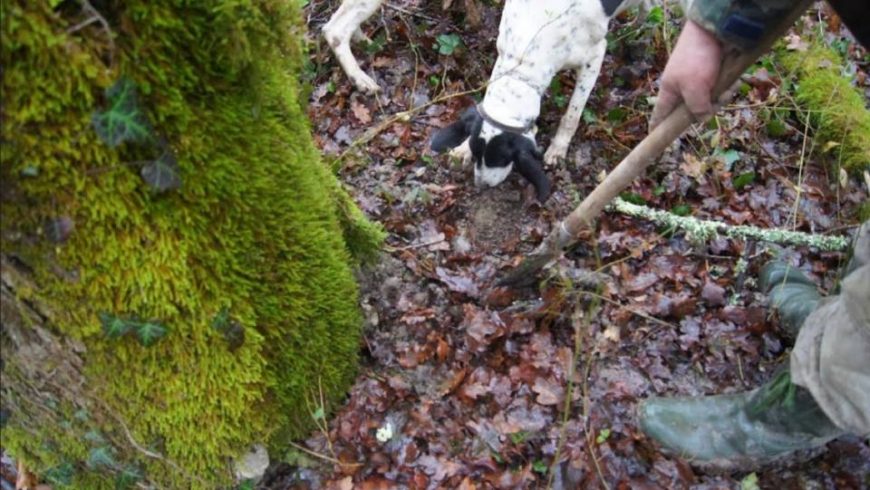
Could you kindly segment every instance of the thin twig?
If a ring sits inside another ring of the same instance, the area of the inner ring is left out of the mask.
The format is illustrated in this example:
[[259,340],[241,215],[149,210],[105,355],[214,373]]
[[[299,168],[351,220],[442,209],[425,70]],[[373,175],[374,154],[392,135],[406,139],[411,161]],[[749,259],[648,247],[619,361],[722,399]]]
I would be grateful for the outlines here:
[[605,478],[593,445],[591,420],[590,413],[590,402],[588,384],[592,365],[596,352],[593,350],[587,357],[587,361],[582,385],[583,395],[583,412],[582,416],[585,424],[585,437],[590,456],[593,462],[599,480],[606,490],[610,490],[610,487]]
[[795,200],[791,216],[790,218],[792,222],[792,230],[796,229],[797,225],[797,215],[802,195],[803,173],[806,156],[806,151],[808,140],[810,139],[808,135],[810,122],[810,114],[807,113],[805,121],[802,146],[798,170],[798,180],[795,189],[796,193]]
[[100,19],[96,16],[91,16],[85,20],[67,29],[66,34],[72,34],[95,22],[96,22]]
[[555,475],[556,467],[560,462],[561,454],[567,439],[567,426],[572,404],[574,385],[574,377],[576,366],[580,362],[581,349],[583,337],[583,327],[589,324],[587,323],[581,324],[580,318],[586,318],[583,311],[578,306],[575,310],[574,327],[574,348],[571,363],[568,367],[567,374],[567,383],[562,412],[562,420],[560,426],[559,437],[551,465],[547,486],[547,490],[552,488]]
[[476,88],[464,91],[441,96],[426,103],[408,110],[399,112],[389,117],[373,128],[368,130],[361,136],[352,142],[349,147],[331,162],[332,169],[337,169],[338,164],[343,160],[355,149],[360,146],[369,142],[376,136],[393,124],[397,122],[407,122],[411,120],[411,116],[433,105],[438,104],[450,99],[464,96],[476,93],[485,89],[488,84],[485,84]]
[[288,441],[289,445],[312,456],[337,465],[345,467],[358,467],[363,465],[360,463],[347,463],[331,457],[308,449],[294,442]]
[[389,8],[398,12],[417,17],[434,22],[438,22],[438,19],[432,17],[418,12],[412,11],[396,5],[388,3],[384,3],[385,7]]
[[611,304],[647,320],[676,330],[678,327],[674,324],[665,321],[651,316],[620,303],[619,302],[594,292],[590,291],[577,291],[577,293],[593,297]]
[[89,0],[79,0],[84,11],[85,11],[97,20],[101,25],[106,34],[107,40],[109,44],[109,56],[108,63],[111,67],[113,60],[115,50],[114,37],[113,33],[108,22],[102,14],[97,9],[93,7]]
[[328,449],[333,457],[337,459],[337,456],[334,450],[331,440],[329,436],[328,427],[327,423],[325,419],[326,407],[323,393],[322,382],[322,377],[318,376],[318,383],[319,395],[321,407],[324,413],[324,417],[323,420],[316,421],[316,422],[323,433],[326,440]]
[[430,246],[439,244],[448,241],[444,238],[438,238],[440,239],[435,239],[425,242],[412,244],[404,246],[398,247],[385,246],[385,250],[389,252],[402,251]]
[[136,441],[128,427],[122,418],[111,409],[108,404],[95,395],[93,399],[97,401],[102,406],[106,413],[116,421],[122,428],[128,441],[132,447],[147,457],[158,460],[166,464],[178,472],[189,480],[194,480],[204,485],[208,484],[197,475],[189,473],[179,465],[170,459],[159,453],[149,450]]

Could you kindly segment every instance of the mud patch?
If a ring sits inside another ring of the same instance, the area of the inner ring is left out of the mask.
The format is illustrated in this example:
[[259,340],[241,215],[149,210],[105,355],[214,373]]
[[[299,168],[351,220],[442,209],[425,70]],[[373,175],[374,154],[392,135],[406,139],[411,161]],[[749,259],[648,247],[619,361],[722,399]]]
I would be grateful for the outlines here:
[[508,242],[517,239],[523,227],[524,220],[529,219],[527,206],[524,196],[518,185],[504,184],[498,187],[482,189],[475,197],[468,207],[468,236],[475,248],[483,252],[500,249]]

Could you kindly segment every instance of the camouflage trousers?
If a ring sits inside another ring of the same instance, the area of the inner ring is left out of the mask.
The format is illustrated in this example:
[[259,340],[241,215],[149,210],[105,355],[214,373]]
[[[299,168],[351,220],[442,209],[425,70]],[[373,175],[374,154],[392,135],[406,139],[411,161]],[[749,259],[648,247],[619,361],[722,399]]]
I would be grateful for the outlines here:
[[840,294],[823,301],[818,308],[809,315],[802,326],[791,355],[790,366],[792,382],[809,390],[826,415],[838,426],[848,432],[862,436],[870,435],[870,222],[864,224],[857,240],[850,272],[842,281]]

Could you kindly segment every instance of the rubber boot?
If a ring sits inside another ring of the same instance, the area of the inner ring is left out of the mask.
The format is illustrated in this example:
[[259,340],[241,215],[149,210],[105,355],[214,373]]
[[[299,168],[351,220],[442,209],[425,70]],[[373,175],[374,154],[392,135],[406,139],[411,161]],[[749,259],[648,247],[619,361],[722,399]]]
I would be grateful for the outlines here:
[[771,463],[787,457],[795,451],[817,448],[845,433],[829,420],[807,390],[791,383],[788,372],[784,371],[758,389],[741,394],[686,398],[651,398],[641,403],[639,408],[640,426],[643,432],[662,446],[666,452],[683,457],[694,465],[710,469],[750,471],[762,465]]
[[811,281],[798,270],[785,263],[777,261],[773,261],[766,264],[759,275],[760,286],[762,290],[769,295],[770,306],[779,313],[782,326],[791,337],[796,337],[801,326],[808,315],[816,309],[821,299],[815,284]]

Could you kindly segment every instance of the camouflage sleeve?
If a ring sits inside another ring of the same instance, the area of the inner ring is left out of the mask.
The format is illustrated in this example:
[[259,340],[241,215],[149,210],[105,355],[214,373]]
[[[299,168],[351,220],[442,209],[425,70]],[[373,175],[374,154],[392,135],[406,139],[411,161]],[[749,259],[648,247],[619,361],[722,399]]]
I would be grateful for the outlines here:
[[749,49],[760,41],[768,30],[795,8],[799,8],[801,2],[794,0],[694,0],[690,5],[688,13],[689,18],[717,36],[721,40],[735,45],[744,49]]

